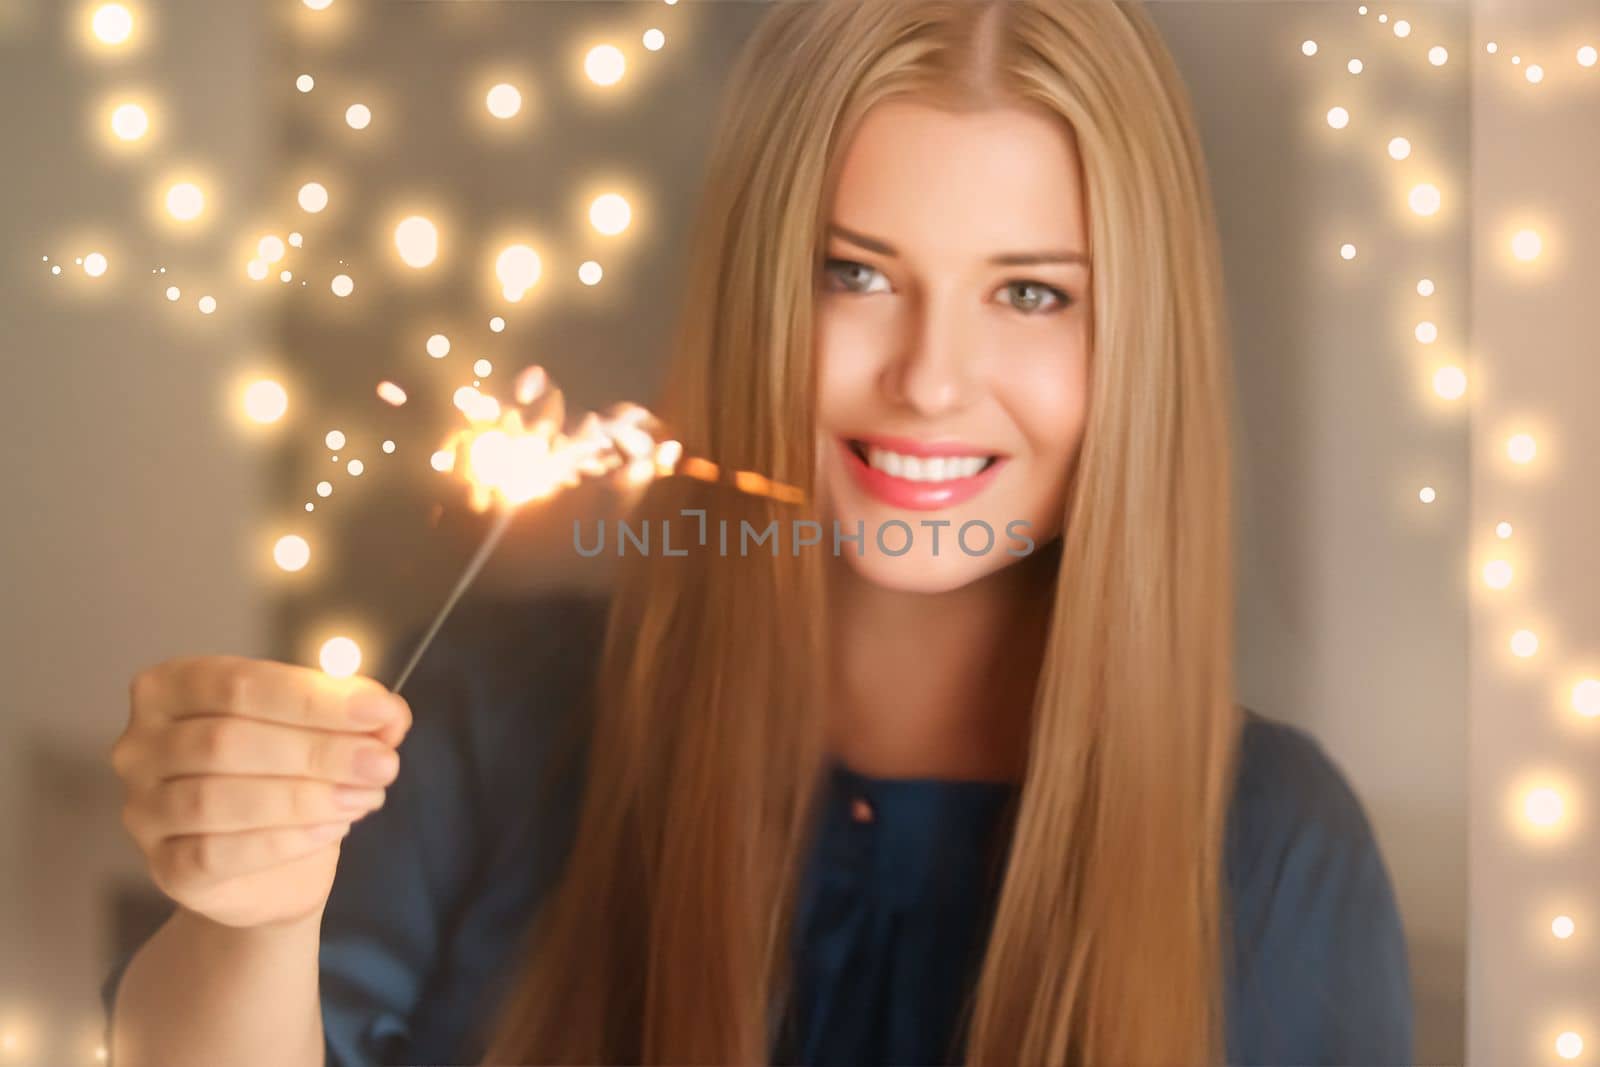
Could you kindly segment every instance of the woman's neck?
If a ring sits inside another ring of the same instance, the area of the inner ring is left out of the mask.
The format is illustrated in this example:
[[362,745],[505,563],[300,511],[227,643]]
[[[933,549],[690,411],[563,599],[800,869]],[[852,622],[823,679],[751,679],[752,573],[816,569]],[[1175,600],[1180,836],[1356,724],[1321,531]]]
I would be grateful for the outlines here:
[[1055,554],[1043,551],[956,590],[933,594],[889,590],[864,580],[842,559],[831,571],[830,647],[834,697],[829,706],[829,749],[855,771],[875,777],[1021,781],[1026,762],[1032,706],[1055,584]]

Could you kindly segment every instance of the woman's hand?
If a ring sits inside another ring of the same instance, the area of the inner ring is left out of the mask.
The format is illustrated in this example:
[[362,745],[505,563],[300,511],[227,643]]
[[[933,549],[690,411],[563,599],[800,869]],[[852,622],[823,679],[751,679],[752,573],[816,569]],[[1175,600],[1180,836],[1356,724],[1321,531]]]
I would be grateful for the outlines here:
[[171,660],[139,673],[132,681],[128,725],[111,749],[111,764],[126,788],[122,822],[143,852],[154,884],[183,908],[235,928],[289,922],[320,913],[331,889],[342,839],[353,822],[379,807],[399,768],[396,749],[413,722],[407,702],[368,678],[337,679],[310,668],[225,655]]

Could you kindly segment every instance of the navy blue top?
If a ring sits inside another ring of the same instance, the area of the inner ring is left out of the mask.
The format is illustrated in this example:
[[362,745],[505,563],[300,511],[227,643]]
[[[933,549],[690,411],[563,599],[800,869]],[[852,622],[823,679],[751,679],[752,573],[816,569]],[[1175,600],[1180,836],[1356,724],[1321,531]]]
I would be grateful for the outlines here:
[[[521,935],[543,893],[552,887],[571,841],[579,789],[570,710],[589,706],[605,603],[581,594],[554,594],[529,602],[465,605],[448,622],[404,691],[416,715],[385,803],[346,836],[322,928],[320,968],[328,1067],[385,1064],[476,1064],[486,1048],[488,1025],[521,968]],[[821,831],[803,883],[795,932],[795,1000],[775,1043],[776,1062],[934,1064],[959,1062],[957,1021],[976,970],[995,897],[1005,809],[1016,787],[1007,783],[872,778],[832,762]],[[1233,963],[1225,977],[1228,1064],[1404,1064],[1412,1061],[1412,1014],[1407,953],[1391,884],[1361,805],[1320,744],[1300,729],[1247,712],[1226,848],[1226,875],[1233,903]],[[102,986],[108,1013],[128,956],[122,957]]]

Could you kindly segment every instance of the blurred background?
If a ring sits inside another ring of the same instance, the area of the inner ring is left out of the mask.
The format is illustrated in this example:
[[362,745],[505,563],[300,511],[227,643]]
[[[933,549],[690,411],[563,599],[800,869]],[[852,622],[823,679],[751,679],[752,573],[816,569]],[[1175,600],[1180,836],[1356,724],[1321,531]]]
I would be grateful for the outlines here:
[[[0,1063],[92,1063],[101,1055],[98,986],[111,959],[166,915],[117,817],[122,793],[107,764],[135,671],[173,655],[228,651],[311,664],[330,635],[355,637],[369,667],[435,612],[485,532],[460,485],[429,462],[459,420],[453,391],[476,382],[503,395],[526,364],[546,365],[576,412],[654,397],[676,308],[691,211],[725,74],[768,2],[739,0],[525,2],[328,0],[0,0],[0,90],[8,104],[0,168],[0,397],[13,438],[4,453],[0,678]],[[1600,74],[1577,48],[1600,38],[1593,2],[1377,4],[1166,1],[1149,5],[1185,70],[1202,126],[1224,239],[1237,365],[1241,701],[1315,733],[1351,781],[1371,817],[1400,896],[1415,978],[1418,1062],[1556,1062],[1558,1039],[1594,1028],[1600,857],[1580,786],[1597,768],[1593,691],[1600,623],[1594,604],[1595,316],[1597,210],[1587,183],[1600,159]],[[608,566],[571,552],[571,519],[613,507],[608,490],[585,486],[519,518],[470,595],[503,597],[552,586],[606,587]],[[418,269],[397,254],[396,225],[417,214],[433,222],[437,256]],[[514,301],[494,268],[502,249],[535,248],[541,275]],[[1506,460],[1514,432],[1538,438],[1537,463]],[[1520,626],[1540,630],[1540,657],[1505,650]],[[285,570],[280,538],[302,537],[310,561]],[[376,395],[386,379],[409,397],[397,408]]]

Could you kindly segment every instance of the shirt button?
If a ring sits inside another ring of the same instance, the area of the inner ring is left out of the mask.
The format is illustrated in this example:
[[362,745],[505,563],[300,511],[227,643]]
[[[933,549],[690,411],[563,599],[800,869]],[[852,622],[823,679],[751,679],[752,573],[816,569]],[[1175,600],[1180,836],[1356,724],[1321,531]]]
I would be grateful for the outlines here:
[[857,796],[852,799],[851,808],[851,818],[858,823],[870,823],[874,817],[874,812],[869,802],[861,796]]

